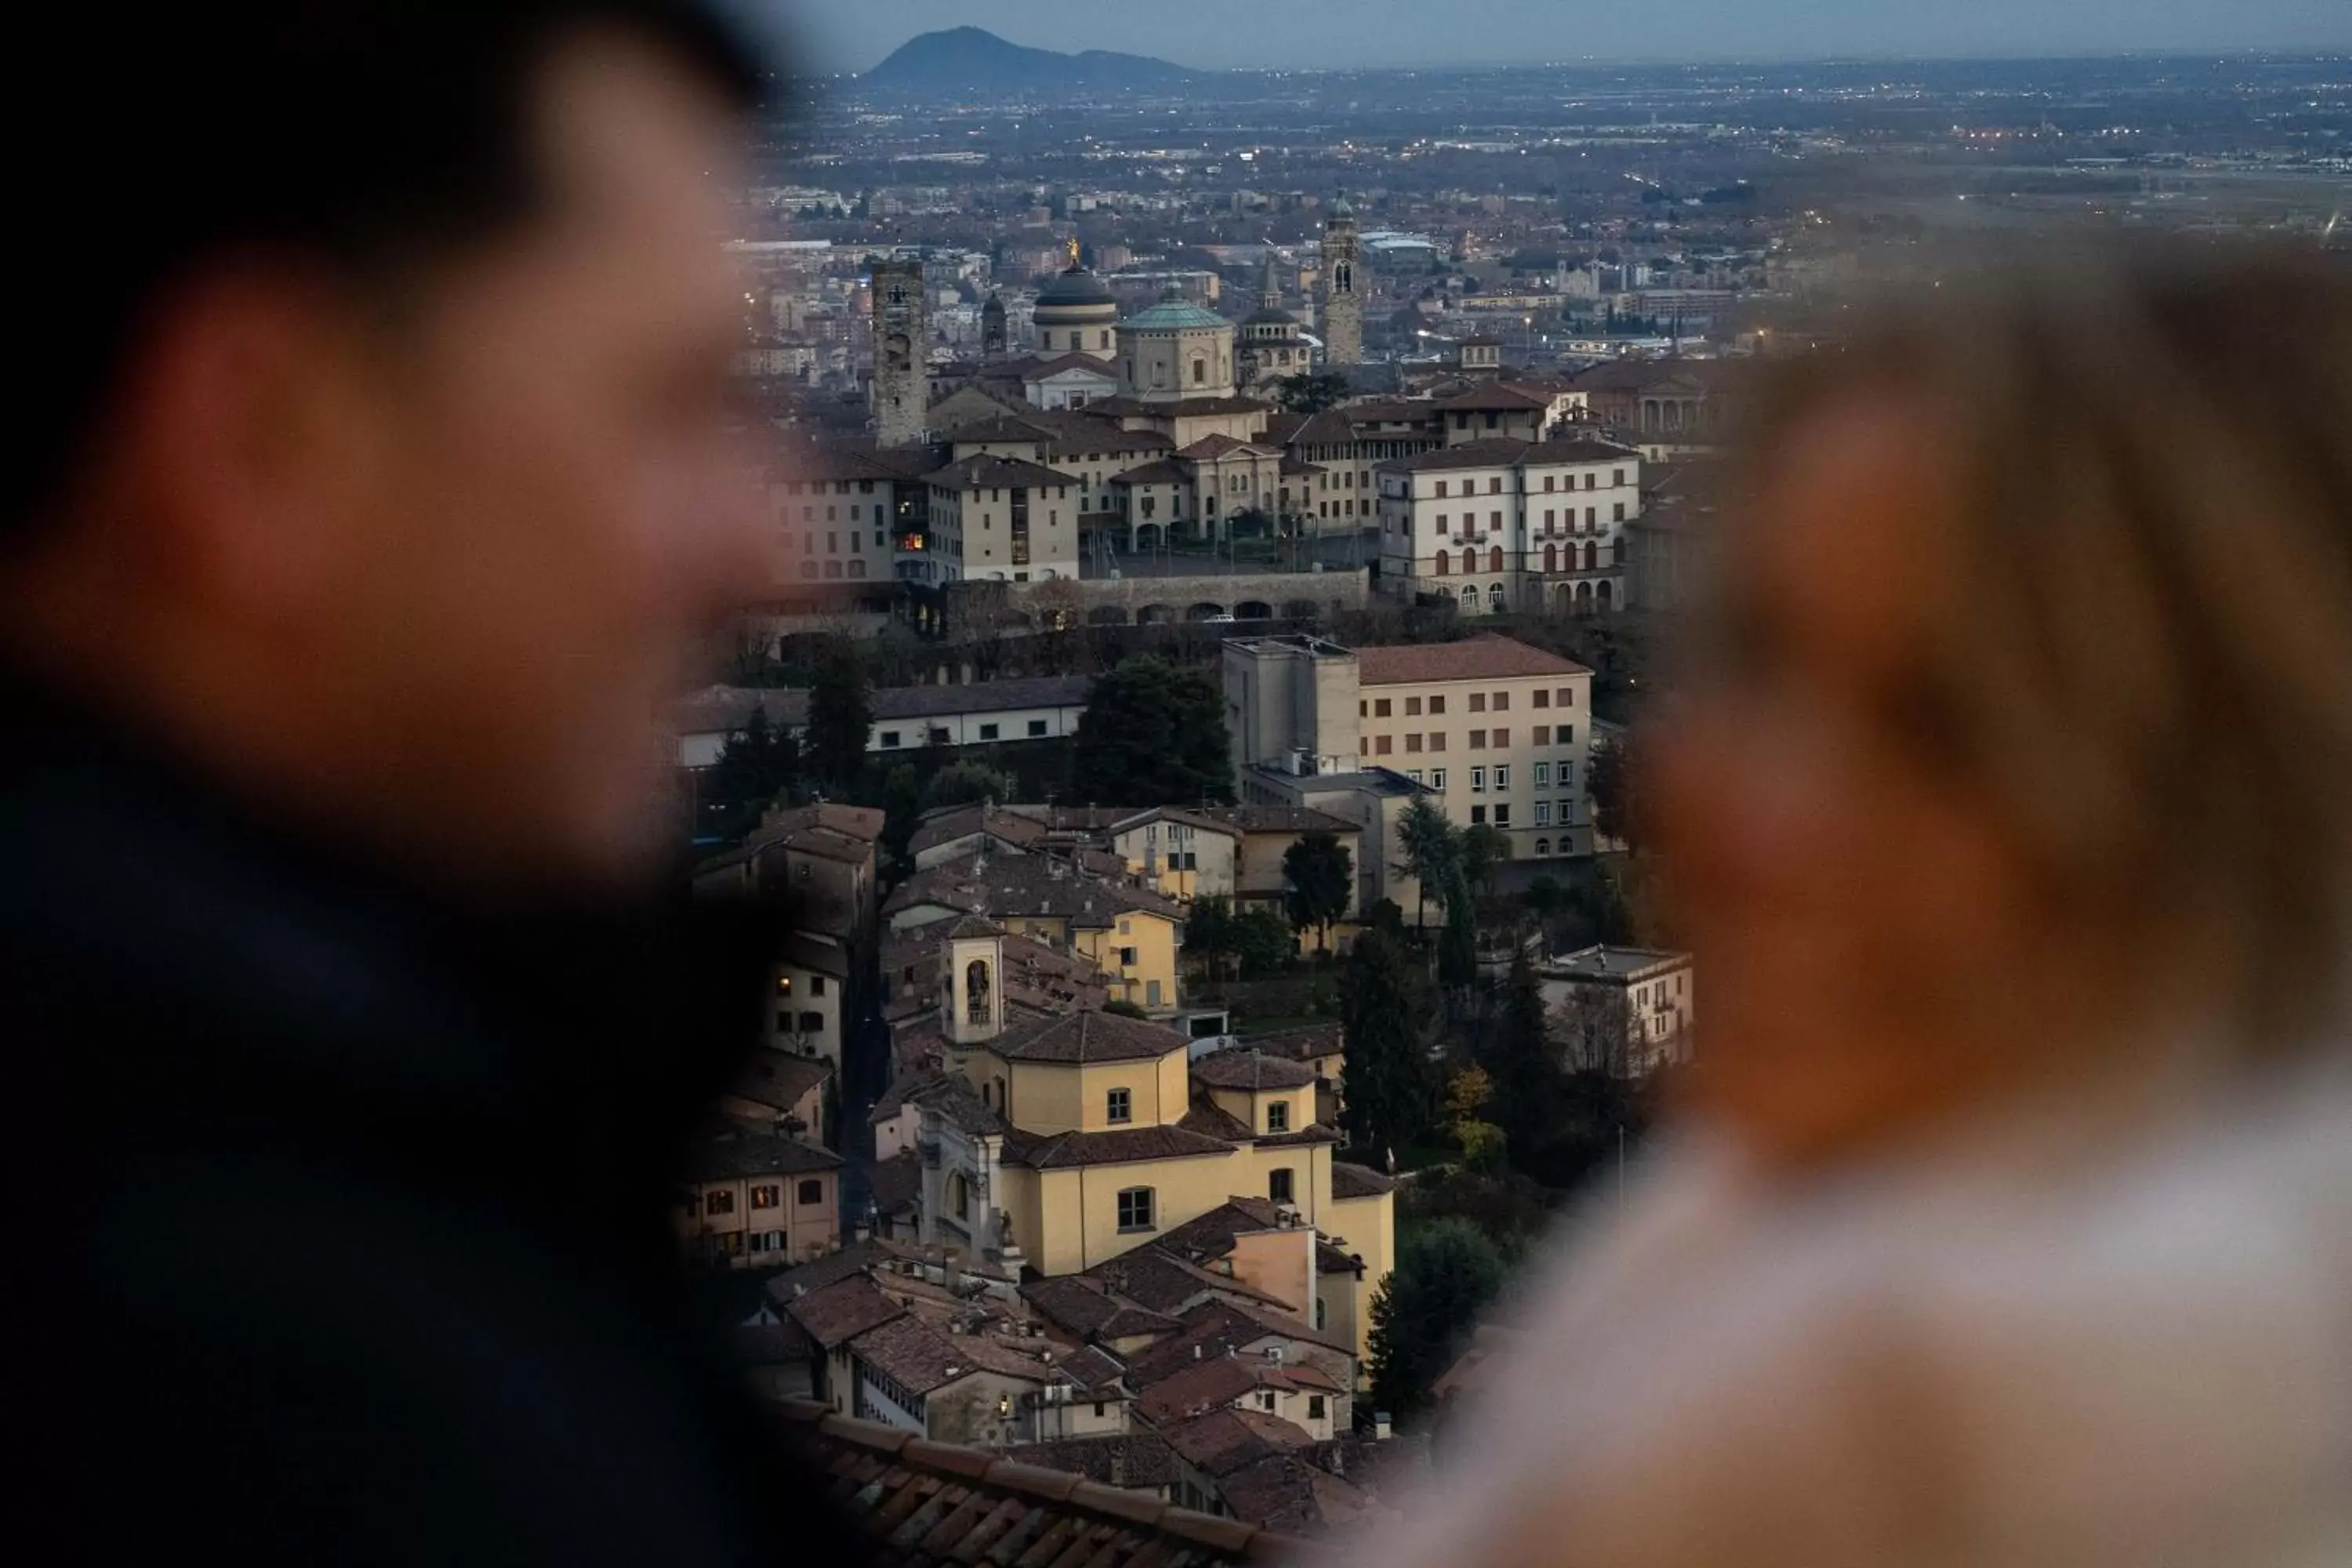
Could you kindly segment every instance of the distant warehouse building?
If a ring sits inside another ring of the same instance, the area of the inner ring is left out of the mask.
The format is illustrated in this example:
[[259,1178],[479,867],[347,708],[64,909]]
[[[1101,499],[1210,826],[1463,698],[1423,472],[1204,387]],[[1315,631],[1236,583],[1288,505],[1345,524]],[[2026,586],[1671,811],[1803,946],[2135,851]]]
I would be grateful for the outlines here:
[[[1083,714],[1088,681],[1085,677],[1040,677],[965,683],[877,688],[870,694],[875,719],[867,747],[872,752],[918,751],[929,747],[965,747],[1073,737]],[[730,736],[743,731],[755,710],[764,713],[768,724],[797,732],[807,722],[808,693],[801,689],[714,686],[674,705],[667,716],[668,728],[675,734],[678,766],[699,769],[715,764]]]

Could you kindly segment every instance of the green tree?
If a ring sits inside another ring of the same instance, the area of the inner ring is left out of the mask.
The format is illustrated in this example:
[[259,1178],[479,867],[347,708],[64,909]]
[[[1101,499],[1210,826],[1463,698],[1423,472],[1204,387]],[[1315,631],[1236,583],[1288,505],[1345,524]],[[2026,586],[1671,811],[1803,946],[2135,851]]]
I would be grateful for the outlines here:
[[1446,919],[1438,941],[1438,967],[1441,984],[1459,993],[1475,984],[1477,975],[1476,935],[1472,899],[1465,877],[1459,871],[1445,896]]
[[1594,746],[1587,773],[1588,791],[1592,803],[1594,829],[1600,837],[1622,843],[1628,851],[1637,851],[1644,836],[1638,811],[1637,778],[1642,761],[1638,744],[1629,731],[1605,744]]
[[1462,880],[1477,893],[1490,895],[1499,868],[1512,858],[1508,837],[1492,825],[1475,824],[1461,833],[1459,843]]
[[1292,926],[1299,931],[1316,928],[1328,947],[1331,924],[1345,914],[1353,894],[1354,868],[1349,849],[1329,833],[1309,833],[1296,840],[1285,853],[1286,910]]
[[1460,837],[1445,816],[1424,795],[1414,798],[1399,818],[1399,839],[1407,867],[1418,883],[1416,924],[1425,924],[1426,903],[1433,889],[1443,899],[1454,882],[1461,864]]
[[1286,969],[1297,955],[1297,937],[1290,922],[1270,905],[1255,902],[1234,918],[1234,946],[1244,979],[1265,979]]
[[1275,399],[1285,411],[1295,414],[1314,415],[1338,406],[1352,395],[1352,386],[1346,375],[1332,370],[1303,372],[1274,382]]
[[1012,780],[1001,771],[977,760],[966,759],[951,763],[932,775],[921,789],[922,808],[926,811],[990,800],[1002,803],[1012,799],[1015,789]]
[[1493,1172],[1501,1167],[1508,1140],[1505,1129],[1483,1116],[1495,1096],[1494,1079],[1483,1068],[1474,1065],[1456,1072],[1448,1081],[1446,1092],[1446,1131],[1463,1151],[1465,1164],[1474,1171]]
[[1372,1154],[1376,1161],[1421,1137],[1431,1126],[1436,1084],[1425,1034],[1432,1003],[1421,956],[1402,939],[1377,927],[1363,932],[1349,953],[1341,1016],[1348,1047],[1342,1122],[1351,1144]]
[[1560,1088],[1559,1057],[1552,1046],[1540,981],[1524,948],[1515,953],[1507,981],[1500,1027],[1489,1033],[1482,1063],[1495,1084],[1496,1118],[1514,1149],[1530,1152],[1556,1130]]
[[1202,673],[1153,655],[1128,658],[1093,681],[1073,748],[1074,798],[1085,803],[1144,805],[1231,800],[1232,767],[1222,697],[1215,684]]
[[912,874],[911,839],[919,826],[921,809],[921,795],[917,771],[912,763],[901,763],[892,766],[885,779],[883,796],[885,820],[880,847],[885,877],[894,883]]
[[805,741],[808,768],[814,780],[842,794],[853,790],[865,770],[874,716],[867,671],[858,649],[845,638],[833,638],[819,657],[812,681]]
[[1439,1219],[1402,1239],[1392,1273],[1381,1283],[1372,1304],[1369,1342],[1372,1394],[1375,1406],[1404,1419],[1426,1408],[1432,1386],[1452,1363],[1482,1312],[1498,1295],[1505,1279],[1506,1263],[1496,1246],[1468,1219]]
[[1230,899],[1219,894],[1196,898],[1187,912],[1183,933],[1183,951],[1201,965],[1204,978],[1214,980],[1225,974],[1228,965],[1239,958],[1240,940]]
[[743,729],[729,737],[715,764],[704,775],[698,794],[703,808],[726,819],[723,828],[730,837],[756,823],[759,814],[798,780],[800,770],[800,749],[791,730],[771,724],[763,709],[754,707]]

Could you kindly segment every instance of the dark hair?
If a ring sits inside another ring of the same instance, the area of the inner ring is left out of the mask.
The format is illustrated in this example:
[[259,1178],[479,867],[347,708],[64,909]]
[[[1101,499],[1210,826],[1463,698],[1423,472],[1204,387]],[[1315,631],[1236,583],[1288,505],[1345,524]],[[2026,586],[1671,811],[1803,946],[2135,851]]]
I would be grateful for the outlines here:
[[239,0],[225,5],[66,4],[27,31],[0,99],[18,222],[6,264],[19,326],[9,335],[16,382],[31,393],[7,425],[0,472],[0,548],[21,535],[78,469],[107,400],[160,299],[199,266],[238,250],[285,251],[366,276],[394,277],[401,267],[488,237],[528,217],[535,190],[528,122],[536,74],[552,50],[577,34],[608,28],[645,41],[747,110],[764,80],[757,60],[714,13],[689,0]]

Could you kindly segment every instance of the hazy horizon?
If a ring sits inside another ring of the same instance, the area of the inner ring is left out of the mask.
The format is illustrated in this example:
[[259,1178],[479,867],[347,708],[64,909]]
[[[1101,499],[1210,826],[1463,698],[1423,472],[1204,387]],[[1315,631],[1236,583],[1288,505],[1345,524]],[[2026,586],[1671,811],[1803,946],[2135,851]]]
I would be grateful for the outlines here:
[[1104,5],[1101,0],[874,0],[859,7],[791,0],[739,0],[783,24],[803,68],[823,72],[866,71],[914,36],[964,26],[979,26],[1017,44],[1065,51],[1095,48],[1149,55],[1193,68],[1349,68],[1493,66],[1529,62],[1614,64],[1875,58],[2015,58],[2352,48],[2352,0],[2244,0],[2224,13],[2200,0],[1978,0],[1966,6],[1931,0],[1685,0],[1673,15],[1606,16],[1561,0],[1300,0],[1277,10],[1255,0],[1193,0],[1182,8]]

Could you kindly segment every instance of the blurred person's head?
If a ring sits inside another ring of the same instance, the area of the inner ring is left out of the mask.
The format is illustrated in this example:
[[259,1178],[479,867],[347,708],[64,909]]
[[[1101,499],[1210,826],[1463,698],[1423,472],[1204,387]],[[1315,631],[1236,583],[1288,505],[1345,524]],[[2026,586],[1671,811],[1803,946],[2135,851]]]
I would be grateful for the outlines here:
[[1803,1165],[1923,1135],[1990,1108],[2127,1071],[2166,1076],[2189,1057],[2220,1070],[2307,1045],[2337,1014],[2352,881],[2352,281],[2301,261],[2238,256],[2088,267],[1963,292],[1780,373],[1761,397],[1689,696],[1660,752],[1662,825],[1709,990],[1708,1039],[1693,1093],[1772,1161]]
[[12,661],[142,730],[269,811],[316,818],[436,876],[511,884],[625,874],[652,845],[653,710],[684,676],[683,649],[759,575],[760,544],[727,440],[727,376],[743,308],[722,248],[760,75],[720,26],[691,0],[263,0],[231,6],[66,9],[20,51],[5,119],[17,152],[12,362],[26,394],[7,423],[0,477],[0,637]]

